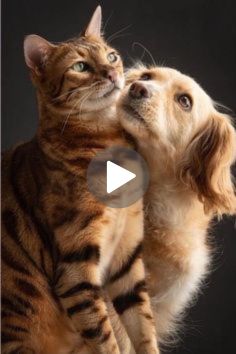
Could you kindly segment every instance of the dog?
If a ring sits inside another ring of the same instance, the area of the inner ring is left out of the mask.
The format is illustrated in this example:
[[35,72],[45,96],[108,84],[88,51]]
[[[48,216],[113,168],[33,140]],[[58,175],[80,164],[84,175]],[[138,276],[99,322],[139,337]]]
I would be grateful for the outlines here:
[[147,67],[139,65],[127,71],[126,85],[118,104],[118,112],[122,126],[135,140],[139,152],[147,161],[150,173],[150,185],[144,199],[145,209],[145,234],[143,250],[149,290],[152,300],[159,343],[165,343],[171,338],[184,311],[196,294],[208,271],[212,252],[208,240],[208,231],[215,216],[220,217],[224,214],[236,214],[236,200],[231,169],[236,157],[236,134],[229,116],[217,111],[214,102],[200,86],[191,78],[174,69],[161,67]]

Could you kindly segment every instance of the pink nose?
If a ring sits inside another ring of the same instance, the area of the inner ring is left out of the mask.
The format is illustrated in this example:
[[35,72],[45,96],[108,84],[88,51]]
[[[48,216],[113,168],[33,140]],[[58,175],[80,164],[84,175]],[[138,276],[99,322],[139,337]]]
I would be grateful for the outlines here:
[[110,80],[113,83],[115,83],[117,79],[118,76],[116,70],[112,69],[105,69],[102,74],[103,74],[103,78],[104,76],[105,78]]
[[149,89],[143,84],[139,82],[134,82],[131,86],[129,90],[129,94],[131,98],[138,99],[145,98],[149,98],[151,97],[151,93]]

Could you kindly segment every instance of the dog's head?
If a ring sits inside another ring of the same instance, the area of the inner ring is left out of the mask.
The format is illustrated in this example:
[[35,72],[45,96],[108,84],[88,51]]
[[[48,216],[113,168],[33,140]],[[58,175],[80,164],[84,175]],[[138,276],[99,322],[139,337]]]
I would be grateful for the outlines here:
[[[231,175],[230,168],[236,158],[236,134],[229,117],[217,111],[211,99],[193,79],[175,70],[167,68],[148,68],[142,66],[130,70],[127,74],[127,83],[122,95],[118,106],[120,119],[123,126],[136,140],[139,146],[163,146],[163,154],[171,154],[175,167],[176,175],[181,182],[185,184],[195,192],[203,203],[206,211],[212,211],[219,214],[226,213],[234,213],[236,209],[236,200]],[[150,154],[156,153],[150,149]]]

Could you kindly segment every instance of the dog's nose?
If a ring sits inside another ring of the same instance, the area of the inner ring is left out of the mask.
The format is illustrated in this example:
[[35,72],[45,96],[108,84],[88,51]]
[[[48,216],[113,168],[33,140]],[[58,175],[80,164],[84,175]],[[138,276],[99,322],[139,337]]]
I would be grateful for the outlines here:
[[138,99],[145,98],[149,98],[151,97],[151,93],[150,90],[141,83],[139,82],[134,82],[131,86],[129,90],[129,94],[131,98]]
[[107,79],[108,79],[113,83],[115,83],[117,79],[118,76],[116,70],[114,69],[104,69],[102,72],[102,76]]

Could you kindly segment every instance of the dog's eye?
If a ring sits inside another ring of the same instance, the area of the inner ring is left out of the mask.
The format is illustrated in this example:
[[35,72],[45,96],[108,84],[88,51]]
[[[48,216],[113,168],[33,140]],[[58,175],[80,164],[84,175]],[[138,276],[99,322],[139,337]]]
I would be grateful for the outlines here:
[[192,98],[187,94],[180,94],[182,95],[178,95],[177,98],[178,103],[180,104],[183,109],[188,111],[189,110],[192,108]]
[[152,78],[150,73],[144,73],[140,76],[140,80],[147,81],[147,80],[151,80],[151,78]]

